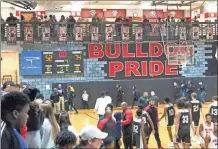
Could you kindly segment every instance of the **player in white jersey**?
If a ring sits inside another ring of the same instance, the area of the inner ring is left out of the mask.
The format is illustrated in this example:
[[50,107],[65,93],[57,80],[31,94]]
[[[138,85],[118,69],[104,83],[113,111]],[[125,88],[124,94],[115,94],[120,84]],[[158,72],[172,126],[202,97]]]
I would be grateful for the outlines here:
[[200,143],[200,145],[202,149],[205,148],[205,139],[206,135],[209,135],[212,131],[213,133],[214,127],[214,125],[211,121],[212,119],[210,114],[207,114],[205,115],[206,121],[201,124],[200,125],[199,129],[199,133],[201,137],[199,141]]
[[212,132],[208,135],[206,135],[205,141],[205,145],[206,149],[217,149],[218,145],[217,147],[217,140],[218,132],[217,125],[214,125],[214,131]]

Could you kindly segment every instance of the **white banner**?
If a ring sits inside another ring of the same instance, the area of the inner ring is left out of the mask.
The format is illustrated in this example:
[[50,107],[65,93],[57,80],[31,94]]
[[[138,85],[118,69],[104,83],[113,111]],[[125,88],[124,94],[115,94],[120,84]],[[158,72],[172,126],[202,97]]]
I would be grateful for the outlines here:
[[75,29],[75,40],[78,41],[82,41],[83,39],[83,32],[82,34],[83,30],[82,32],[82,26],[76,26]]
[[207,40],[213,40],[213,26],[210,24],[208,24],[207,29],[207,33],[206,38],[207,36]]
[[192,33],[193,37],[192,35],[193,39],[194,40],[199,40],[199,27],[193,27],[192,30],[193,28]]
[[179,27],[180,35],[180,40],[186,40],[186,27]]
[[108,41],[113,41],[113,32],[112,34],[113,29],[112,26],[106,26],[105,29],[105,34],[106,32],[105,36],[105,40]]
[[50,40],[50,27],[42,27],[42,42],[49,42]]
[[141,27],[136,27],[135,30],[136,28],[135,33],[135,40],[138,41],[142,41],[143,39],[143,28]]
[[129,39],[129,27],[127,26],[123,26],[122,29],[122,40],[124,41],[128,41]]
[[94,26],[92,26],[91,29],[91,41],[99,41],[98,27]]

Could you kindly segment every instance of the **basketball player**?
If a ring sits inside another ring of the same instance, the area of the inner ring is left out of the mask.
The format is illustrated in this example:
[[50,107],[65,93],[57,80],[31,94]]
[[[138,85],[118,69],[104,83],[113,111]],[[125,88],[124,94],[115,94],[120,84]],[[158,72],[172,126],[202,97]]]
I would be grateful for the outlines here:
[[154,133],[154,128],[153,123],[150,117],[146,111],[143,111],[140,109],[136,111],[136,118],[133,122],[133,133],[134,139],[136,142],[136,148],[142,148],[146,149],[148,148],[147,139],[149,137],[150,133],[150,128]]
[[189,149],[190,147],[191,140],[190,139],[190,125],[193,131],[194,129],[193,124],[190,122],[192,122],[192,118],[191,114],[188,109],[185,102],[186,98],[185,97],[181,97],[181,98],[177,100],[177,104],[178,110],[176,111],[175,118],[176,123],[175,124],[175,138],[174,147],[177,149],[179,149],[179,143],[182,143],[183,147],[184,148]]
[[199,129],[199,133],[201,137],[199,141],[200,143],[201,148],[203,149],[205,146],[205,139],[206,135],[209,135],[212,131],[213,133],[214,125],[211,121],[211,115],[209,114],[207,114],[205,115],[206,121],[201,124],[200,125]]
[[218,111],[217,98],[217,96],[213,96],[212,99],[213,103],[211,105],[210,103],[209,109],[209,113],[210,113],[212,118],[212,122],[217,124],[217,119],[218,113],[217,115]]
[[172,147],[174,146],[173,142],[172,127],[174,124],[175,109],[174,108],[172,103],[171,103],[169,98],[165,98],[164,101],[165,103],[164,112],[163,114],[159,120],[160,122],[161,120],[161,119],[165,117],[165,120],[169,136],[171,141],[168,145],[168,147]]
[[217,149],[218,145],[217,147],[217,140],[218,132],[217,125],[214,125],[214,131],[209,134],[211,135],[206,135],[205,141],[205,145],[206,149]]
[[191,111],[193,120],[194,130],[194,134],[196,134],[196,136],[194,136],[192,137],[192,141],[196,141],[195,138],[197,136],[198,128],[199,128],[200,112],[201,110],[202,115],[204,115],[202,110],[202,106],[201,101],[200,103],[197,99],[197,95],[194,91],[191,95],[191,99],[190,103],[191,107]]

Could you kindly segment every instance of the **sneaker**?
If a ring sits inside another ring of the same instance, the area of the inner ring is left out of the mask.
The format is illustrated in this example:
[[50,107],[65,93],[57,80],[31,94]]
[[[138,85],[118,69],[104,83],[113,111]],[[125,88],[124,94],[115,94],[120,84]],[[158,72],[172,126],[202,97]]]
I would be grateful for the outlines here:
[[168,147],[173,147],[174,145],[173,141],[172,143],[171,141],[168,145]]

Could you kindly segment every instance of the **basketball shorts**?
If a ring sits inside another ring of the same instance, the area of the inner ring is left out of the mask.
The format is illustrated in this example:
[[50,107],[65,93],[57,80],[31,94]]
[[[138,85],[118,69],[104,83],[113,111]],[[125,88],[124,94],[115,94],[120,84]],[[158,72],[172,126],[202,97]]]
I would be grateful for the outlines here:
[[195,120],[194,119],[193,124],[195,127],[199,126],[199,120]]
[[181,128],[178,132],[178,135],[176,139],[176,143],[185,143],[190,144],[191,141],[189,140],[191,140],[190,135],[190,130],[183,130],[185,129],[181,130]]
[[168,120],[168,122],[166,122],[166,126],[168,127],[172,127],[174,124],[174,120]]

